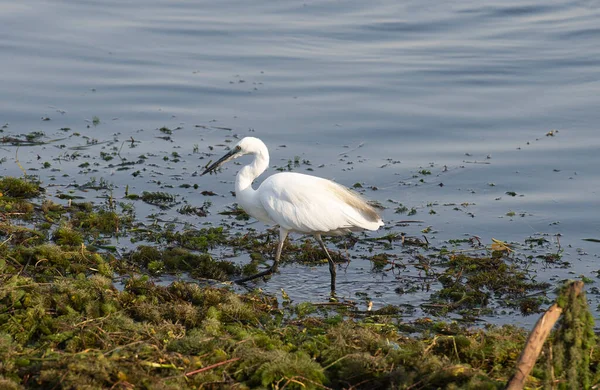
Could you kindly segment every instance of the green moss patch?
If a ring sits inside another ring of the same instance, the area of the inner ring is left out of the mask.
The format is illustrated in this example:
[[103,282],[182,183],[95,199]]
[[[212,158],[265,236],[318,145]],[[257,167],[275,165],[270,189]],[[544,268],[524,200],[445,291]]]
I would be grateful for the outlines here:
[[162,250],[152,246],[140,246],[135,250],[128,255],[128,259],[135,264],[143,267],[149,270],[153,274],[160,274],[164,272],[187,272],[197,278],[205,278],[219,280],[226,280],[230,279],[232,275],[239,274],[239,267],[228,261],[216,260],[208,253],[193,253],[188,250],[181,248],[170,248]]
[[[456,335],[424,335],[411,340],[397,332],[394,317],[374,317],[369,321],[342,320],[330,323],[314,316],[296,317],[294,308],[282,309],[272,299],[253,294],[240,296],[225,290],[178,282],[168,287],[157,286],[144,277],[129,279],[123,291],[116,290],[109,279],[98,274],[85,277],[58,277],[51,283],[37,283],[30,277],[2,275],[0,298],[0,376],[16,385],[28,383],[37,388],[109,387],[126,383],[147,388],[196,388],[200,386],[276,387],[303,388],[341,387],[374,388],[419,385],[430,388],[453,383],[457,386],[486,385],[495,388],[502,382],[485,374],[490,372],[501,379],[505,377],[525,338],[522,331],[511,327],[493,328]],[[192,375],[185,375],[208,367],[215,367]]]
[[40,189],[39,182],[33,181],[28,179],[24,179],[11,177],[0,178],[0,191],[3,197],[15,198],[28,199],[36,197],[40,194]]

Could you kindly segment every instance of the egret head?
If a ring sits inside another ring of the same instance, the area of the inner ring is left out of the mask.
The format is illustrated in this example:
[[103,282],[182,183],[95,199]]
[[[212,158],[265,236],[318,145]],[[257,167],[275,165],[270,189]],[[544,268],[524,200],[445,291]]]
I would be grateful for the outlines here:
[[265,151],[268,149],[260,139],[253,137],[246,137],[241,140],[226,154],[218,160],[206,168],[202,175],[213,172],[221,166],[226,163],[232,160],[247,154],[269,153]]

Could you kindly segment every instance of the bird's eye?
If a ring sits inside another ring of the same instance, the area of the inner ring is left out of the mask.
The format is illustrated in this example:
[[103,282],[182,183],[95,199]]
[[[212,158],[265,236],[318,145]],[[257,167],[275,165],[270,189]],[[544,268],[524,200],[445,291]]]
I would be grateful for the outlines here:
[[239,145],[235,147],[235,151],[237,152],[241,151],[241,147]]

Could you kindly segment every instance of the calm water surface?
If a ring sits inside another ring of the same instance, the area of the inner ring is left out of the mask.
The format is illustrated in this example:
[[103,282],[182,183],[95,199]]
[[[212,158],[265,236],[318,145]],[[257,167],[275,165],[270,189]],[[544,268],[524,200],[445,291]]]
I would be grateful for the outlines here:
[[[486,2],[396,1],[190,1],[31,1],[25,2],[0,1],[0,45],[2,102],[0,109],[1,135],[16,136],[34,131],[45,132],[44,140],[67,138],[48,145],[18,149],[18,158],[26,169],[60,191],[66,185],[101,178],[114,185],[117,194],[129,183],[131,192],[158,191],[169,185],[192,205],[199,206],[206,200],[213,202],[209,223],[220,224],[218,212],[236,201],[230,196],[237,167],[233,164],[217,176],[201,177],[194,175],[215,155],[222,153],[232,136],[260,136],[271,149],[272,166],[283,166],[296,155],[312,164],[296,167],[350,186],[359,181],[366,189],[365,195],[389,207],[383,214],[392,231],[417,236],[428,225],[435,230],[430,238],[439,241],[476,234],[486,244],[493,238],[520,241],[533,234],[559,234],[570,269],[539,270],[539,279],[555,281],[584,274],[595,279],[600,245],[582,238],[600,238],[600,134],[598,130],[600,98],[600,1],[490,1]],[[340,294],[353,299],[356,291],[368,291],[376,306],[408,303],[418,306],[424,297],[419,294],[397,295],[394,274],[372,272],[369,262],[357,260],[338,274]],[[277,295],[282,286],[297,301],[317,301],[326,298],[329,276],[326,267],[286,266],[262,288]],[[150,167],[136,178],[127,171],[118,171],[99,157],[101,152],[111,152],[132,137],[138,142],[134,148],[125,143],[120,156],[133,162],[141,154],[148,154]],[[1,145],[0,175],[20,175],[13,146]],[[183,181],[224,195],[207,199],[195,191],[178,188]],[[418,209],[414,217],[394,214],[395,202]],[[98,141],[82,150],[80,159],[68,161],[74,147]],[[395,221],[413,218],[424,222],[395,228]],[[178,129],[165,141],[158,128]],[[78,167],[86,159],[95,165],[85,173]],[[182,156],[178,163],[163,160],[174,152]],[[138,215],[157,211],[137,204]],[[459,211],[443,205],[469,203]],[[51,162],[52,168],[42,169],[44,161]],[[491,321],[515,322],[509,317]],[[418,175],[425,168],[433,174]]]

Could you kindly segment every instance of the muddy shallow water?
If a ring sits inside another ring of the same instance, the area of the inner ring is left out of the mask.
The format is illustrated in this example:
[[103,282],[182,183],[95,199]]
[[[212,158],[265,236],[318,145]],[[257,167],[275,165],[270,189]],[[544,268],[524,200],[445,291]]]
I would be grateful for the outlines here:
[[[208,161],[219,157],[236,139],[250,134],[264,139],[271,152],[270,175],[279,168],[314,174],[351,186],[360,182],[364,195],[388,208],[382,212],[388,229],[367,235],[373,237],[393,232],[419,237],[428,226],[427,239],[438,245],[446,240],[476,236],[486,245],[493,239],[522,242],[531,235],[544,235],[558,251],[559,242],[567,268],[537,266],[537,279],[551,282],[585,275],[595,282],[600,244],[583,239],[600,239],[600,165],[598,120],[600,55],[597,2],[465,2],[457,6],[436,2],[285,2],[60,2],[33,1],[26,4],[0,4],[0,51],[2,55],[0,122],[3,137],[32,138],[44,143],[17,147],[5,141],[0,147],[1,175],[21,175],[16,159],[28,173],[39,175],[51,197],[63,192],[100,202],[110,193],[119,200],[128,192],[162,191],[177,195],[179,200],[198,207],[211,201],[207,218],[191,218],[136,202],[137,218],[154,213],[153,219],[187,221],[197,226],[220,224],[224,217],[217,213],[236,202],[230,193],[238,166],[230,164],[220,174],[202,178],[197,174]],[[361,301],[365,291],[376,307],[386,304],[411,304],[418,309],[429,292],[396,293],[402,278],[391,272],[375,272],[360,246],[348,250],[352,261],[338,272],[339,295]],[[325,266],[287,265],[267,283],[258,283],[263,290],[278,295],[282,287],[295,301],[319,301],[327,298],[329,275]],[[533,322],[510,313],[485,319],[496,323]],[[240,229],[264,229],[261,223],[240,222]],[[394,213],[400,204],[417,212],[412,215]],[[87,184],[105,189],[83,191],[72,186]],[[123,250],[132,245],[122,239],[116,244]],[[408,265],[406,275],[419,275],[419,271]],[[203,196],[201,191],[214,191],[218,196]],[[385,251],[400,254],[398,246]],[[398,224],[406,219],[420,223]],[[595,307],[596,295],[589,294]],[[247,261],[243,254],[234,259]]]

